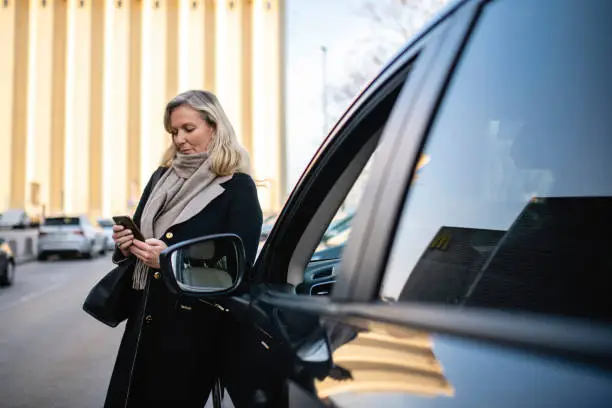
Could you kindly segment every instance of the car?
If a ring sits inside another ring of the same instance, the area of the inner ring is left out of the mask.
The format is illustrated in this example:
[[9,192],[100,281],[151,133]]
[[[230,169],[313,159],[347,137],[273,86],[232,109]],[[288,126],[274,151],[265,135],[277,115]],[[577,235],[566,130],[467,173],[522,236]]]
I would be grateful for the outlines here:
[[263,220],[262,227],[260,235],[260,241],[262,242],[266,240],[271,232],[274,226],[274,224],[278,215],[274,214],[267,217]]
[[114,250],[115,245],[112,236],[113,232],[112,228],[114,224],[113,219],[101,218],[97,220],[98,225],[103,231],[106,239],[105,244],[107,250],[110,251]]
[[79,215],[73,216],[63,215],[45,218],[39,228],[38,243],[38,260],[45,261],[49,255],[76,255],[90,259],[98,255],[105,255],[107,250],[106,237],[101,228],[92,224],[86,215]]
[[8,209],[0,214],[0,229],[24,229],[30,227],[31,223],[31,219],[25,210],[19,209]]
[[0,238],[0,286],[10,286],[13,284],[15,276],[15,261],[13,252],[7,241],[3,238]]
[[[612,216],[612,41],[612,2],[601,0],[462,0],[451,4],[406,45],[365,88],[331,130],[290,195],[252,268],[246,264],[241,238],[228,233],[175,244],[161,253],[162,279],[171,291],[180,295],[178,309],[188,311],[187,299],[204,302],[238,322],[242,333],[226,338],[224,361],[244,378],[243,387],[265,406],[320,407],[518,407],[612,407],[612,282],[609,278]],[[175,270],[183,254],[196,246],[216,248],[213,259],[223,259],[231,284],[207,286],[183,282]],[[355,186],[362,186],[348,237],[339,258],[312,260],[313,253]],[[269,385],[283,383],[280,394]],[[425,156],[427,165],[418,169]]]

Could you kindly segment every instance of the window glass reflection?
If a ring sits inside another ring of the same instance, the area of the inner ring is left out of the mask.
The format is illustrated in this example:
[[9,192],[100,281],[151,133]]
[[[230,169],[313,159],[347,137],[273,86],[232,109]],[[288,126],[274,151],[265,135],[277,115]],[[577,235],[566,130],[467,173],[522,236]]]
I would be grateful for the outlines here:
[[401,301],[430,302],[595,318],[611,319],[612,312],[610,280],[605,278],[612,267],[612,256],[607,255],[612,242],[608,229],[612,224],[612,79],[609,74],[612,67],[612,42],[606,34],[612,3],[595,1],[587,8],[568,0],[555,3],[555,8],[538,7],[530,0],[495,2],[485,10],[452,80],[424,149],[429,161],[413,184],[402,215],[380,296]]

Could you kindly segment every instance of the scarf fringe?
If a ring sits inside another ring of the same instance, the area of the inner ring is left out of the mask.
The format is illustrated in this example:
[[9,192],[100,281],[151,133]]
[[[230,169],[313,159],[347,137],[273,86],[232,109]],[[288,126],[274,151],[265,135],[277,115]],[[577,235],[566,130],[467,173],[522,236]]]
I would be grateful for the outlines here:
[[132,288],[136,290],[144,290],[146,286],[146,281],[148,273],[149,267],[145,264],[142,261],[138,260],[135,266],[132,279]]

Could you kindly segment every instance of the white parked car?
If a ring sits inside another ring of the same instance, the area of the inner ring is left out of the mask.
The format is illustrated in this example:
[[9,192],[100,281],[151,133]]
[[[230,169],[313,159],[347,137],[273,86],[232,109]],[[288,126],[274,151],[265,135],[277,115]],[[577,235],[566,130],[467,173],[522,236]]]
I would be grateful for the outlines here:
[[30,226],[31,219],[28,215],[25,210],[19,209],[10,209],[0,213],[0,229],[17,229],[26,228]]
[[67,216],[51,217],[45,218],[39,229],[38,250],[38,260],[44,260],[50,255],[76,255],[91,259],[98,254],[105,255],[107,248],[106,242],[107,240],[103,230],[99,227],[91,223],[87,216],[82,215],[78,216]]
[[115,245],[112,236],[113,233],[112,228],[115,222],[111,219],[101,218],[97,220],[98,226],[102,229],[104,234],[106,238],[106,249],[113,252]]

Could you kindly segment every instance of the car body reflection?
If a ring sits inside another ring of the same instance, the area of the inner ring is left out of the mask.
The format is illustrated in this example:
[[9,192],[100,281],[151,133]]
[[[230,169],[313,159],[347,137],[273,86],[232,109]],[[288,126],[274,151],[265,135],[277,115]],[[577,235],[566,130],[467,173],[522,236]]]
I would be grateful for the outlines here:
[[340,341],[336,342],[332,356],[334,367],[327,378],[315,381],[315,394],[328,407],[371,407],[376,406],[429,408],[489,406],[502,407],[608,407],[612,396],[612,379],[607,371],[588,366],[575,364],[566,360],[512,348],[501,347],[487,342],[364,320],[347,319],[327,324],[333,336],[342,333]]
[[371,327],[370,331],[359,332],[353,340],[337,348],[332,355],[335,364],[350,372],[350,379],[336,379],[329,377],[322,381],[317,381],[316,386],[319,398],[327,398],[347,393],[389,393],[398,392],[429,396],[453,396],[455,391],[445,375],[441,364],[434,353],[432,340],[430,334],[424,331],[394,328],[378,324]]

